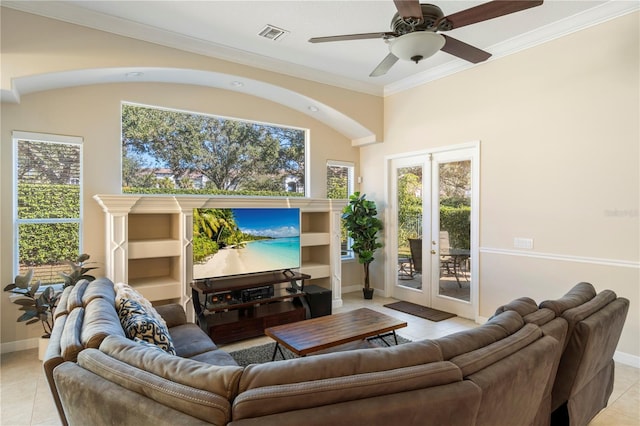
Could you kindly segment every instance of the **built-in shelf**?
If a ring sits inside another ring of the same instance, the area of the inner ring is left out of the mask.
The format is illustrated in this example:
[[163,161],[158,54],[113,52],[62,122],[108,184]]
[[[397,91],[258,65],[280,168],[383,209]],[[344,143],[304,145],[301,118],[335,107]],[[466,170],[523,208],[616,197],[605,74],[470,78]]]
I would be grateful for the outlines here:
[[327,277],[330,277],[331,270],[330,265],[319,263],[309,262],[305,262],[300,269],[300,272],[310,275],[311,279],[315,279]]
[[132,280],[128,283],[149,300],[154,301],[173,299],[181,299],[183,292],[181,281],[168,277],[151,277],[149,278],[141,278]]
[[191,298],[192,264],[191,240],[193,233],[193,208],[240,208],[245,207],[268,208],[299,208],[301,212],[301,272],[311,276],[310,282],[332,290],[333,308],[341,306],[340,216],[346,202],[342,200],[314,199],[300,197],[282,198],[195,196],[162,196],[150,195],[109,194],[93,196],[105,212],[106,245],[105,274],[115,282],[127,282],[153,302],[176,300],[183,304],[190,320],[195,316]]
[[128,246],[128,259],[137,259],[161,257],[181,256],[181,246],[179,240],[169,239],[151,239],[153,240],[135,241],[129,241]]
[[329,245],[330,243],[330,234],[325,232],[306,232],[301,234],[301,246],[306,247],[310,246]]

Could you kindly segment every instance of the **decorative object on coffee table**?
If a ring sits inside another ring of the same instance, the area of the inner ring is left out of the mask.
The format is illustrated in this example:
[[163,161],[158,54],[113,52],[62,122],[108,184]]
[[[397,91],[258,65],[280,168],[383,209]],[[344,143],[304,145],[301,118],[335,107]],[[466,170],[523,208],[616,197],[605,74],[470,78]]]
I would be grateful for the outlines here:
[[370,287],[370,280],[369,267],[374,258],[374,254],[375,250],[383,246],[377,239],[378,232],[383,229],[382,222],[377,216],[377,209],[374,201],[366,200],[366,194],[361,194],[356,192],[350,196],[348,205],[344,208],[342,218],[345,222],[345,226],[348,232],[349,237],[353,239],[352,250],[357,255],[359,263],[363,265],[364,269],[364,283],[363,294],[365,299],[372,299],[373,295],[373,288]]

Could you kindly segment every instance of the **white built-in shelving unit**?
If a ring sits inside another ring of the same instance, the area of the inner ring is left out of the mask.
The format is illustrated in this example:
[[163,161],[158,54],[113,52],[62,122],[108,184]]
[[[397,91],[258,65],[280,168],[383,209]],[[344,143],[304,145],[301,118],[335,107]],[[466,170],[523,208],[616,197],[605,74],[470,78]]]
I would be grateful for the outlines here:
[[342,305],[341,286],[340,217],[346,201],[297,197],[287,198],[241,197],[166,196],[121,194],[100,194],[93,197],[100,205],[105,213],[106,250],[105,257],[105,275],[115,282],[127,282],[154,303],[178,302],[184,306],[189,319],[194,318],[191,288],[192,266],[193,208],[257,208],[281,207],[301,208],[301,272],[311,276],[307,283],[321,286],[332,290],[332,303],[334,308]]

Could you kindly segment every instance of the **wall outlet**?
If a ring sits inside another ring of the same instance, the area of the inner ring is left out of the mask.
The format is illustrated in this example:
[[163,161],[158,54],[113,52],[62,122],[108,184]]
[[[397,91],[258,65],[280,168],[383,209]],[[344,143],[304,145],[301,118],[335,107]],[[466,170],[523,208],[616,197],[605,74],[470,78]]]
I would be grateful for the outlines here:
[[514,244],[514,248],[527,249],[533,249],[533,238],[528,238],[516,237],[515,236],[513,246]]

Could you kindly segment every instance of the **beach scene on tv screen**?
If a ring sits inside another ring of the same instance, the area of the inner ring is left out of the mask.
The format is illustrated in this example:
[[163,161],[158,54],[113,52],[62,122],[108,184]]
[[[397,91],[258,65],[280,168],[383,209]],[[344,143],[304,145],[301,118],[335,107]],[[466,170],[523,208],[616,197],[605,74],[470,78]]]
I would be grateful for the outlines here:
[[293,208],[238,208],[222,209],[200,208],[194,210],[193,219],[193,278],[198,279],[238,275],[296,268],[300,267],[300,210]]

